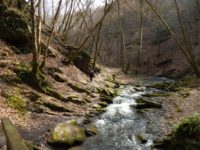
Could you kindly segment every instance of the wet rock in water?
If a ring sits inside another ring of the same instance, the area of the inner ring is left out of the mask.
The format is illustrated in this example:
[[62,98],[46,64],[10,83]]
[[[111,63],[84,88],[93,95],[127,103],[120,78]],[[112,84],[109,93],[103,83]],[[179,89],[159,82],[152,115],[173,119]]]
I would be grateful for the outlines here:
[[79,146],[74,146],[76,147],[72,147],[67,150],[81,150],[81,147]]
[[154,108],[162,108],[162,104],[154,101],[149,100],[142,98],[141,98],[137,100],[137,105],[133,106],[135,108],[139,109]]
[[103,94],[100,94],[100,100],[109,104],[113,103],[113,97]]
[[85,124],[90,123],[90,119],[86,117],[79,117],[77,120],[77,124],[81,126],[83,126]]
[[51,136],[49,142],[51,144],[57,146],[65,146],[70,147],[74,145],[82,143],[85,139],[86,137],[84,129],[78,125],[76,120],[71,120],[65,123],[61,123],[56,126],[51,134]]
[[97,127],[91,124],[89,124],[85,126],[85,131],[87,136],[93,136],[97,134],[98,132],[98,131]]
[[135,137],[143,144],[147,143],[148,139],[148,136],[144,133],[140,134],[139,134]]
[[138,92],[143,91],[146,89],[143,87],[133,87],[134,90]]
[[101,102],[98,104],[102,107],[107,107],[108,105],[108,103],[106,102]]

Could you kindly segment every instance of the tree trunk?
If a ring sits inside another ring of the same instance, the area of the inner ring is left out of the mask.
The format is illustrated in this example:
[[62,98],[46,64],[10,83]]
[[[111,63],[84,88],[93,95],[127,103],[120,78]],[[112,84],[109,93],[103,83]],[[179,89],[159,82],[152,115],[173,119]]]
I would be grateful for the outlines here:
[[99,43],[100,35],[102,24],[102,22],[99,27],[99,29],[97,33],[97,34],[96,38],[97,36],[96,45],[94,57],[93,68],[92,66],[93,70],[95,70],[96,62],[98,52],[99,48]]
[[140,6],[140,45],[137,57],[136,68],[136,73],[137,75],[140,71],[140,62],[141,60],[140,59],[142,51],[143,45],[143,0],[139,0]]
[[45,0],[43,0],[43,21],[45,25],[46,23],[46,9]]
[[46,63],[46,59],[48,54],[48,51],[51,40],[52,39],[55,28],[56,23],[59,16],[62,2],[62,0],[60,0],[59,3],[56,13],[53,20],[51,29],[49,38],[48,39],[47,44],[45,50],[44,58],[41,66],[40,67],[41,69],[45,67]]

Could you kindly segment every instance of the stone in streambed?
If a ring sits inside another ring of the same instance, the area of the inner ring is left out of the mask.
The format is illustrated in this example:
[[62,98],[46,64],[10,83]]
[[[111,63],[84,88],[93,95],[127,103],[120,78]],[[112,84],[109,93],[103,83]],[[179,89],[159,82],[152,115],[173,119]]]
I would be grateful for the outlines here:
[[51,134],[51,136],[49,142],[51,144],[57,146],[69,146],[67,147],[73,146],[73,145],[82,143],[85,139],[86,137],[84,129],[82,128],[78,125],[76,120],[72,120],[65,123],[61,123],[56,126]]
[[93,136],[97,134],[98,132],[98,131],[97,127],[91,124],[89,124],[85,126],[85,131],[87,136]]

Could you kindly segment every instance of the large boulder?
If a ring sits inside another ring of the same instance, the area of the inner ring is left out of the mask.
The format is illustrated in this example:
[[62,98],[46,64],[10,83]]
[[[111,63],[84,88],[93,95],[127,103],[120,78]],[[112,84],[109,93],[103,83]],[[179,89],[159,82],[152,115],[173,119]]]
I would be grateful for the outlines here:
[[30,43],[31,35],[31,34],[27,19],[26,18],[21,12],[16,9],[8,9],[4,2],[2,1],[0,4],[0,38],[1,38],[17,47],[21,48],[28,47],[26,46]]
[[84,129],[82,128],[78,125],[76,120],[72,120],[65,123],[61,123],[56,126],[53,131],[51,135],[49,143],[55,145],[65,146],[69,147],[74,145],[77,144],[82,143],[85,139],[86,137]]

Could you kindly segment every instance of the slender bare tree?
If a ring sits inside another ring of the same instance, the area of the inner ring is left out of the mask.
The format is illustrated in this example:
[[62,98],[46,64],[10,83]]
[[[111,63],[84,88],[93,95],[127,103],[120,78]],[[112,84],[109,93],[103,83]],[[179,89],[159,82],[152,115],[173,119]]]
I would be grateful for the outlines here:
[[41,68],[45,67],[46,61],[46,60],[48,53],[49,46],[51,42],[51,38],[52,39],[55,28],[56,23],[58,19],[60,12],[62,1],[63,0],[60,0],[58,6],[56,13],[52,22],[52,25],[49,38],[48,38],[45,50],[44,57],[41,67]]
[[138,0],[140,9],[140,44],[137,57],[136,68],[136,74],[140,72],[140,59],[142,51],[143,45],[143,25],[144,27],[143,23],[144,25],[143,21],[144,11],[143,9],[144,5],[143,7],[144,3],[143,0]]
[[112,7],[113,3],[113,0],[108,4],[107,0],[106,0],[105,7],[106,8],[103,15],[96,24],[92,27],[90,31],[85,37],[82,41],[77,50],[70,59],[69,62],[72,62],[77,55],[82,51],[84,46],[88,40],[89,40],[91,36],[101,24],[107,15],[110,11]]

